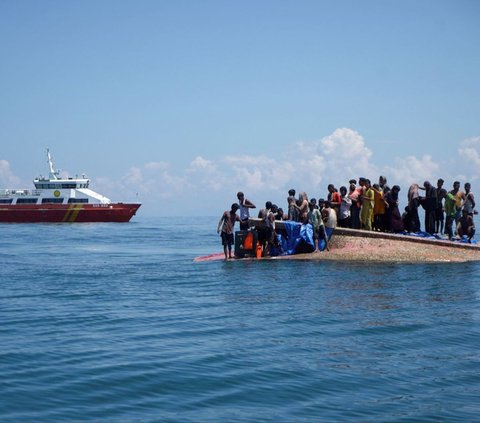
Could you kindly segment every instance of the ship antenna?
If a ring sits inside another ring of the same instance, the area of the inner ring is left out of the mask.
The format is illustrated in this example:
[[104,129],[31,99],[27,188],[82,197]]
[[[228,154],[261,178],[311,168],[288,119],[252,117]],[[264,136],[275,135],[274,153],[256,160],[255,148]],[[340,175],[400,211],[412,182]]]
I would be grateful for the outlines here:
[[57,176],[59,175],[59,171],[55,171],[52,159],[50,153],[49,149],[47,147],[47,155],[50,173],[49,177],[51,178],[49,179],[58,179]]

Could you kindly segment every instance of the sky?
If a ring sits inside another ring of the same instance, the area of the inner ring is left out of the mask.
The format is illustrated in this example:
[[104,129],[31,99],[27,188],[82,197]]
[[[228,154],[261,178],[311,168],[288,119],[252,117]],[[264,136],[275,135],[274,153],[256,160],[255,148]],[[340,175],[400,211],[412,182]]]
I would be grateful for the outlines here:
[[444,178],[447,189],[455,180],[472,182],[472,191],[480,193],[480,0],[251,1],[128,0],[0,0],[0,188],[33,188],[32,178],[48,174],[45,149],[49,147],[56,166],[64,177],[85,173],[91,180],[91,188],[116,201],[141,201],[140,216],[220,216],[235,200],[239,190],[259,208],[268,200],[286,208],[287,191],[292,188],[316,198],[326,197],[329,182],[339,187],[362,175],[376,182],[381,174],[402,188],[400,195],[406,196],[409,185]]

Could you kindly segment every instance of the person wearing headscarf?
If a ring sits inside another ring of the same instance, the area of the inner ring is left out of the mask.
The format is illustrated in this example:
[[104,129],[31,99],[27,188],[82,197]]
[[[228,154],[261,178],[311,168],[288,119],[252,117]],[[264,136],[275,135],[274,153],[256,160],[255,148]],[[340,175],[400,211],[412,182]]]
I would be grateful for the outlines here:
[[404,226],[401,213],[400,213],[398,205],[399,203],[398,196],[400,189],[399,185],[394,185],[387,193],[384,198],[387,205],[386,212],[386,219],[387,229],[391,232],[398,233],[404,231]]
[[408,200],[408,230],[411,232],[420,232],[420,222],[418,212],[418,208],[420,200],[419,193],[419,185],[415,183],[410,186],[407,196]]
[[431,185],[430,181],[424,181],[425,196],[420,198],[420,202],[425,211],[425,232],[431,234],[435,234],[435,211],[437,204],[437,191],[435,187]]

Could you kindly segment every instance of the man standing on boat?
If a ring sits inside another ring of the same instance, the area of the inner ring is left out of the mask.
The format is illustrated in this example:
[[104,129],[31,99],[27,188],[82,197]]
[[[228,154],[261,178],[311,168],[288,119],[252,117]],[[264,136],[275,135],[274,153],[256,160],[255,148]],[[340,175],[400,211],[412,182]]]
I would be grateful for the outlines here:
[[232,246],[234,243],[234,228],[235,222],[240,220],[236,213],[239,208],[239,204],[233,203],[230,211],[225,211],[220,219],[217,227],[217,231],[221,236],[222,244],[224,249],[225,259],[226,260],[229,258],[233,258],[232,251]]
[[238,192],[237,194],[238,202],[240,213],[240,230],[248,230],[249,228],[249,209],[251,208],[253,209],[257,207],[252,203],[252,202],[245,198],[244,193],[242,192]]
[[429,181],[425,181],[424,184],[425,196],[420,198],[420,203],[425,211],[425,232],[431,234],[435,234],[435,212],[437,205],[438,200],[437,197],[437,191],[435,187],[433,187]]

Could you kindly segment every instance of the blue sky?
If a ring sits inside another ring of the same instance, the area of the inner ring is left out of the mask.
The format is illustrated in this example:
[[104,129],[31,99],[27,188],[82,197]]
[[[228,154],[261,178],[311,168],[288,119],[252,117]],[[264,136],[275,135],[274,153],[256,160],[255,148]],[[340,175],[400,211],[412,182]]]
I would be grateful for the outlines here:
[[235,199],[240,189],[259,207],[268,199],[285,207],[288,188],[307,192],[311,198],[325,196],[328,183],[343,186],[351,177],[366,176],[374,180],[385,173],[391,185],[398,182],[405,196],[409,184],[443,177],[449,187],[454,180],[471,181],[474,193],[480,188],[480,2],[475,0],[373,1],[87,1],[0,1],[0,188],[30,188],[33,177],[46,173],[45,148],[50,147],[57,167],[66,175],[87,173],[94,189],[119,202],[138,199],[144,203],[140,213],[148,216],[181,214],[220,215]]

